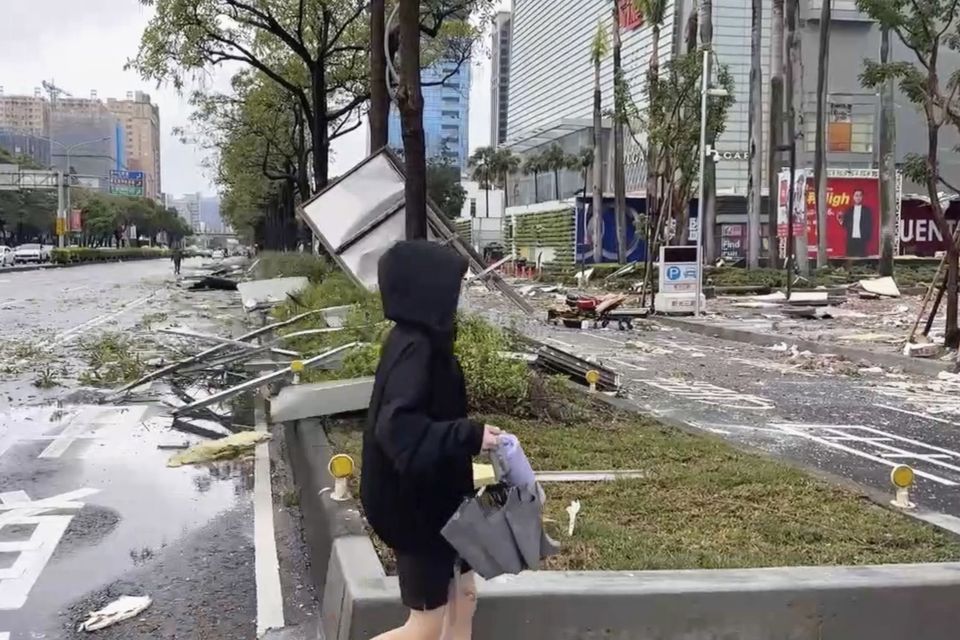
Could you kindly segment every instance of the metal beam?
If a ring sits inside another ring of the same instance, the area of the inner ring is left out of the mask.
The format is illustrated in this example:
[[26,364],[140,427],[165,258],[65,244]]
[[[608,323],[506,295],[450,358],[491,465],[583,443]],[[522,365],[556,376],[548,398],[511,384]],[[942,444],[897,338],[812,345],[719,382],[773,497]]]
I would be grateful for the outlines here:
[[[223,401],[244,392],[253,390],[283,379],[292,374],[292,366],[287,366],[272,372],[268,373],[235,386],[221,391],[204,398],[175,409],[171,414],[178,416],[191,413]],[[309,369],[348,350],[355,348],[362,343],[354,342],[336,348],[302,361],[303,367]]]
[[[239,340],[224,338],[218,336],[174,328],[162,328],[157,331],[167,334],[220,344],[236,346],[249,350],[256,349],[258,345],[253,344]],[[299,352],[282,349],[270,348],[270,351],[278,355],[297,358],[301,355]]]
[[[183,368],[203,360],[211,355],[221,352],[231,345],[225,344],[219,344],[195,355],[171,364],[155,371],[118,389],[107,398],[112,400],[126,392],[147,383],[175,372]],[[241,341],[248,340],[299,321],[303,319],[322,312],[322,309],[306,311],[286,320],[264,326],[242,335],[237,339]]]

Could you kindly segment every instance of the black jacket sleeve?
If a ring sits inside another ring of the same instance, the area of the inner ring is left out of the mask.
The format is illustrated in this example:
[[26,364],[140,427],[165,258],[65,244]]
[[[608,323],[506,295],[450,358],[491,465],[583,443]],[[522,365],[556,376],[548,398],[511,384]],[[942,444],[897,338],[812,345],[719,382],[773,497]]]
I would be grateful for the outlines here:
[[426,408],[429,401],[430,381],[430,345],[427,341],[413,340],[403,346],[394,363],[387,372],[375,426],[377,440],[399,473],[420,473],[430,470],[440,460],[448,457],[477,455],[481,449],[484,430],[483,424],[464,418],[447,421],[435,421],[427,415]]

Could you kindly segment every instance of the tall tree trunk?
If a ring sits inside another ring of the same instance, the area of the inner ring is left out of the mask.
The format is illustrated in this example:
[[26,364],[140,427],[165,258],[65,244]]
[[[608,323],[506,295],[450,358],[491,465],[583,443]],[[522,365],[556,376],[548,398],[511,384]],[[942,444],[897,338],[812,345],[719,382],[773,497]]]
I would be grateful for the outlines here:
[[784,108],[783,91],[784,10],[784,0],[772,0],[770,58],[770,103],[768,129],[767,179],[768,189],[768,267],[777,268],[779,259],[778,216],[778,177],[781,157],[779,147],[782,143],[782,125]]
[[314,181],[314,191],[319,192],[327,185],[329,178],[329,150],[330,144],[326,108],[327,87],[326,82],[326,71],[323,64],[315,64],[311,72],[311,88],[313,100],[310,129],[313,153]]
[[763,0],[751,0],[751,58],[748,115],[749,146],[748,211],[747,263],[749,268],[757,268],[759,263],[761,191],[763,157],[761,137],[762,121],[762,54],[761,50],[762,8]]
[[[881,232],[881,241],[879,269],[880,276],[894,276],[894,250],[896,227],[895,213],[896,209],[896,172],[895,165],[896,127],[894,113],[894,78],[888,78],[880,89],[879,173]],[[890,29],[881,29],[880,64],[890,63]]]
[[827,110],[829,64],[829,54],[831,19],[831,0],[821,0],[819,40],[820,55],[817,78],[816,131],[814,169],[814,179],[816,187],[817,231],[817,268],[825,267],[828,263],[827,246]]
[[504,173],[502,176],[503,196],[503,209],[505,214],[505,209],[509,206],[508,191],[508,174]]
[[386,55],[384,47],[385,41],[385,0],[371,0],[370,5],[370,78],[370,107],[368,115],[370,131],[370,153],[387,145],[388,139],[389,97],[386,84]]
[[[715,221],[716,207],[716,163],[709,158],[704,166],[704,175],[699,178],[704,181],[703,195],[704,199],[703,208],[703,220],[698,220],[698,225],[702,225],[703,248],[705,260],[709,263],[713,263],[716,259]],[[712,0],[701,0],[700,33],[701,45],[712,51],[713,26],[712,21]],[[716,140],[712,131],[708,129],[706,141],[707,146],[711,149],[715,146]],[[709,73],[712,66],[712,60],[707,66],[703,73]]]
[[[945,285],[947,294],[945,333],[944,344],[950,348],[957,348],[960,344],[960,329],[958,329],[958,262],[960,251],[949,226],[938,194],[940,169],[939,164],[939,115],[929,103],[925,107],[928,137],[926,184],[935,220],[942,237],[947,240],[947,269]],[[940,96],[938,68],[939,43],[934,40],[930,57],[930,67],[928,71],[926,91],[929,96]]]
[[427,237],[426,192],[426,164],[423,122],[423,98],[421,90],[420,61],[419,0],[400,0],[399,11],[400,60],[400,83],[397,93],[397,105],[400,112],[406,174],[405,188],[406,234],[407,239],[423,239]]
[[626,207],[625,192],[624,144],[624,124],[623,120],[625,111],[624,98],[625,83],[622,77],[620,18],[619,4],[614,1],[613,16],[613,62],[614,84],[614,116],[613,125],[614,147],[614,196],[616,240],[618,263],[623,265],[626,261],[625,230]]
[[602,131],[602,98],[600,78],[601,61],[598,56],[594,62],[593,129],[593,149],[594,153],[593,168],[593,196],[592,211],[593,215],[591,232],[594,263],[599,264],[602,260],[602,210],[603,206]]
[[[788,124],[788,140],[791,147],[791,166],[795,168],[798,152],[803,151],[803,147],[797,148],[802,141],[804,100],[802,76],[801,43],[797,30],[798,12],[798,0],[786,0],[786,22],[787,72],[789,76],[786,81],[786,90],[789,95],[786,101],[790,110],[790,118]],[[801,232],[794,237],[795,246],[794,257],[799,272],[804,275],[809,274],[809,258],[808,254],[806,205],[804,200],[801,205],[801,210],[797,214],[802,222]]]
[[534,171],[534,184],[535,200],[535,204],[539,202],[539,173]]
[[[654,143],[648,135],[647,141],[646,172],[646,215],[648,229],[659,213],[660,205],[660,178],[658,152]],[[652,103],[656,98],[655,92],[659,77],[659,45],[661,29],[659,23],[655,23],[651,26],[652,42],[647,77],[648,103]],[[649,237],[647,243],[647,251],[650,251]]]
[[555,199],[560,202],[560,192],[559,173],[559,169],[554,169],[553,172],[554,175]]
[[490,190],[488,184],[485,193],[485,217],[489,219],[489,200]]

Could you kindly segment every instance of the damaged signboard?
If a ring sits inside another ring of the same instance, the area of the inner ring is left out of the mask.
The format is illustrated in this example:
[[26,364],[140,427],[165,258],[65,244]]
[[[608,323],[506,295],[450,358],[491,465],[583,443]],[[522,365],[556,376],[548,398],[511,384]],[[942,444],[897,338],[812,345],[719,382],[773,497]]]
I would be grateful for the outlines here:
[[[377,288],[377,266],[379,259],[388,248],[405,236],[405,177],[399,160],[389,149],[383,149],[367,158],[315,196],[301,205],[297,212],[320,240],[331,257],[360,285],[372,290]],[[436,213],[435,207],[428,202],[428,240],[448,244],[467,259],[472,273],[479,274],[487,268],[481,257],[472,248],[460,241],[449,222]],[[484,282],[501,292],[527,313],[533,313],[533,308],[495,273],[485,274]]]
[[268,308],[286,301],[291,294],[295,294],[307,288],[309,282],[306,277],[284,277],[262,280],[255,280],[238,284],[237,288],[240,294],[243,306],[248,311],[260,308]]

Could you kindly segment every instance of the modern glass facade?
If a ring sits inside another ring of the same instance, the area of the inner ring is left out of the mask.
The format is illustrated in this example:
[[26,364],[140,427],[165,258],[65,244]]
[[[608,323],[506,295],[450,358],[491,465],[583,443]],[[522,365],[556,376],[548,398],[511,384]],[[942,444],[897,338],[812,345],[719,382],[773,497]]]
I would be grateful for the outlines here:
[[[423,122],[425,135],[427,158],[444,156],[455,166],[464,171],[469,155],[469,100],[471,77],[469,60],[458,66],[454,61],[442,61],[422,71],[421,75],[424,104]],[[391,148],[402,150],[403,145],[399,117],[395,107],[391,107],[388,142]]]

